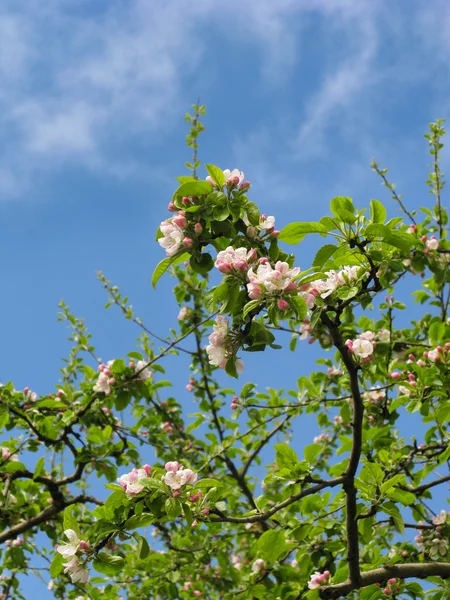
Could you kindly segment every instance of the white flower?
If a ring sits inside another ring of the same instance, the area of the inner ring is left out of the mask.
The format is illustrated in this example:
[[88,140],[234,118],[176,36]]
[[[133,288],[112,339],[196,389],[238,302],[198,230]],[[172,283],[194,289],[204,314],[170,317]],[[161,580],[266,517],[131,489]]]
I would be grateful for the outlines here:
[[265,566],[265,561],[262,559],[256,559],[252,565],[252,570],[254,573],[258,573],[262,571],[260,570],[263,570]]
[[146,367],[147,363],[146,361],[140,360],[136,363],[136,372],[142,371],[139,374],[139,378],[146,379],[151,378],[152,374],[152,372]]
[[[244,180],[244,173],[238,169],[233,169],[231,172],[229,169],[225,169],[223,172],[225,180],[225,185],[229,185],[233,184],[238,185]],[[235,178],[237,178],[237,182]]]
[[428,250],[437,250],[439,247],[439,241],[434,237],[436,236],[432,236],[430,239],[426,240],[425,244]]
[[[213,327],[213,331],[208,338],[210,343],[206,348],[206,350],[210,364],[218,367],[224,369],[227,361],[233,354],[232,349],[230,349],[228,341],[228,318],[221,316],[217,316],[215,325]],[[242,360],[238,359],[235,359],[235,364],[237,372],[242,372],[244,367]]]
[[365,340],[372,342],[374,341],[376,336],[374,332],[370,331],[366,331],[358,335],[358,339]]
[[438,514],[440,515],[435,516],[432,521],[435,526],[436,524],[436,526],[445,524],[447,519],[447,514],[445,510],[440,510],[442,511]]
[[411,396],[412,392],[413,391],[408,388],[404,386],[400,385],[398,386],[398,390],[401,395],[408,396],[408,397]]
[[168,471],[165,476],[162,477],[162,479],[171,489],[176,490],[180,489],[184,485],[188,483],[192,484],[196,482],[198,478],[198,474],[189,469],[184,469],[181,467],[176,471]]
[[310,581],[308,583],[308,588],[311,589],[316,589],[318,588],[325,583],[328,583],[330,579],[330,571],[326,571],[322,574],[318,573],[320,572],[315,572],[311,577]]
[[360,267],[356,266],[345,266],[342,270],[337,272],[333,270],[326,272],[327,278],[326,280],[316,280],[311,283],[310,291],[314,290],[324,299],[333,293],[337,288],[347,284],[358,277]]
[[0,447],[1,453],[1,457],[2,461],[12,461],[10,462],[18,461],[18,455],[16,454],[12,454],[10,450],[9,449],[5,447]]
[[70,573],[72,583],[87,583],[89,579],[89,572],[83,565],[82,566],[77,556],[73,556],[65,565],[64,572],[66,573]]
[[69,542],[58,546],[57,548],[57,552],[66,558],[70,557],[75,555],[78,550],[80,546],[80,541],[75,531],[71,529],[68,529],[64,531],[65,536],[69,539]]
[[367,358],[373,354],[374,347],[370,341],[358,338],[353,343],[352,348],[352,352],[357,356],[361,358]]
[[378,340],[385,343],[389,342],[391,337],[390,332],[388,329],[381,329],[378,333]]
[[267,216],[263,214],[262,216],[261,214],[259,225],[260,229],[269,230],[270,230],[274,229],[275,223],[275,217],[273,216]]
[[246,285],[250,294],[254,292],[255,288],[259,290],[263,293],[266,292],[270,294],[278,292],[290,292],[297,289],[297,283],[293,280],[300,272],[300,268],[296,267],[291,270],[287,262],[277,261],[274,268],[268,261],[258,265],[256,272],[251,267],[248,271],[247,275],[250,283]]
[[159,238],[158,241],[161,247],[165,249],[168,256],[173,256],[180,248],[184,235],[182,231],[176,224],[166,221],[165,221],[160,224],[160,229],[164,237]]
[[102,392],[106,395],[109,395],[111,392],[111,378],[103,372],[100,372],[97,381],[93,389],[96,392]]
[[429,551],[431,556],[435,556],[439,554],[443,556],[445,556],[447,552],[447,543],[445,539],[439,538],[435,538],[430,542],[430,546]]

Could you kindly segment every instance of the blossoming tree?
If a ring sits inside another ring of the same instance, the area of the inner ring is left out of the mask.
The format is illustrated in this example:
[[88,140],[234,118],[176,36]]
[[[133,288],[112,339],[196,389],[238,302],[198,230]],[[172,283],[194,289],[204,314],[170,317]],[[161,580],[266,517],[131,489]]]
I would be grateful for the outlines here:
[[[401,214],[389,220],[383,203],[371,199],[369,210],[356,208],[349,197],[331,199],[330,214],[315,222],[294,222],[276,231],[274,217],[261,214],[241,171],[206,165],[207,179],[198,178],[197,140],[205,107],[195,105],[187,144],[193,148],[191,175],[178,177],[168,216],[158,228],[157,241],[167,255],[154,270],[153,285],[169,270],[174,276],[179,328],[166,338],[159,338],[137,317],[117,288],[99,274],[110,301],[141,329],[140,350],[104,363],[98,359],[85,325],[62,302],[61,317],[72,329],[73,348],[56,389],[39,397],[32,389],[16,390],[10,381],[0,388],[1,463],[1,598],[21,598],[23,576],[40,575],[57,599],[186,599],[196,597],[211,599],[426,598],[437,600],[450,597],[450,515],[443,504],[450,479],[449,419],[450,415],[450,281],[447,215],[440,198],[444,183],[439,161],[444,131],[441,120],[431,125],[427,136],[433,163],[428,185],[436,201],[418,214],[410,211],[376,162],[372,165],[397,202]],[[242,380],[245,352],[305,352],[307,338],[322,350],[317,371],[300,378],[292,391],[259,390],[254,383],[224,389],[216,378],[221,371]],[[166,392],[162,356],[187,354],[191,362],[188,389],[199,406],[194,418],[185,416],[181,404]],[[396,286],[415,275],[414,301],[422,307],[419,317],[404,328],[393,327],[395,315],[406,307],[391,296]],[[309,269],[300,271],[289,249],[314,233],[324,240]],[[289,445],[305,414],[316,415],[321,434],[305,441],[301,456]],[[291,334],[290,350],[277,344]],[[420,431],[421,443],[409,434]]]

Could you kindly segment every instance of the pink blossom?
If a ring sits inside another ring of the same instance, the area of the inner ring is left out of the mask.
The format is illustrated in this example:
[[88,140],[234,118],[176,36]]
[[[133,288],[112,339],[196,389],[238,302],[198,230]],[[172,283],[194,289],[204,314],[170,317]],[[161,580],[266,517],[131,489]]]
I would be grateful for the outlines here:
[[433,362],[436,362],[441,359],[440,358],[439,354],[439,350],[437,348],[428,352],[427,359]]
[[233,169],[231,172],[229,169],[225,169],[223,172],[225,180],[225,185],[227,186],[234,185],[238,185],[242,183],[244,179],[244,174],[243,172],[238,170],[239,169]]
[[300,335],[300,339],[303,340],[307,339],[308,337],[312,332],[312,328],[310,324],[306,319],[300,326],[299,329]]
[[183,486],[187,484],[192,484],[196,482],[198,478],[198,474],[189,469],[185,469],[181,466],[177,471],[172,470],[168,471],[165,476],[162,477],[162,480],[173,490],[179,490]]
[[322,585],[328,583],[329,583],[331,576],[330,572],[327,570],[322,574],[316,572],[312,575],[310,580],[308,584],[308,588],[311,589],[317,589]]
[[319,295],[324,299],[332,294],[337,288],[348,284],[352,281],[358,279],[360,275],[361,268],[357,266],[345,266],[342,270],[337,272],[333,270],[326,272],[327,278],[324,280],[315,280],[310,283],[310,290]]
[[[213,331],[208,338],[210,343],[206,348],[207,356],[208,354],[209,363],[220,368],[224,369],[229,358],[233,356],[233,351],[228,338],[228,322],[227,318],[220,315],[216,317],[216,322],[213,327]],[[239,359],[235,359],[235,365],[238,372],[242,372],[243,368],[243,362]]]
[[136,365],[136,370],[139,374],[139,378],[146,380],[147,379],[151,378],[152,374],[152,373],[147,367],[147,362],[142,360],[139,360]]
[[277,261],[274,268],[269,262],[260,263],[257,268],[256,273],[251,267],[247,274],[250,283],[247,284],[247,289],[250,297],[255,295],[259,294],[259,289],[265,294],[270,295],[274,293],[283,292],[291,292],[297,290],[297,284],[293,279],[301,272],[298,267],[291,269],[287,262]]
[[277,306],[280,310],[285,311],[289,309],[290,307],[289,303],[285,300],[283,299],[279,299],[277,302]]
[[183,246],[187,248],[191,248],[193,244],[193,242],[192,238],[188,237],[184,237],[182,241]]
[[378,340],[381,342],[386,343],[390,341],[391,335],[389,330],[387,329],[381,329],[378,333]]
[[445,524],[447,520],[447,516],[448,516],[445,510],[443,510],[438,514],[440,515],[435,516],[432,521],[434,525],[438,526],[439,525],[443,525]]
[[160,229],[164,237],[159,238],[158,241],[161,247],[165,249],[168,256],[172,256],[177,253],[181,246],[184,235],[182,231],[176,224],[166,221],[165,221],[160,224]]
[[184,212],[180,211],[177,215],[172,218],[172,223],[174,224],[181,229],[185,228],[187,224],[186,218],[183,213]]
[[436,238],[436,236],[431,236],[431,238],[426,240],[425,244],[427,249],[430,250],[437,250],[439,247],[439,242]]
[[257,254],[254,249],[248,250],[244,247],[236,248],[236,249],[229,245],[225,250],[219,252],[215,264],[221,273],[227,274],[233,271],[247,271],[249,262],[256,260]]
[[144,489],[144,485],[140,481],[149,475],[148,470],[149,465],[146,465],[147,469],[145,468],[134,468],[130,473],[123,475],[116,480],[121,486],[124,492],[129,496],[134,496],[140,493]]
[[201,234],[203,230],[203,225],[202,227],[201,223],[197,222],[194,227],[194,230],[197,235]]
[[9,449],[5,447],[1,447],[1,456],[3,461],[9,461],[14,462],[19,460],[17,454],[12,454],[10,450]]
[[165,465],[165,467],[166,471],[171,472],[175,472],[182,468],[181,464],[176,461],[171,461],[173,462],[167,462]]
[[366,340],[370,342],[373,342],[375,339],[376,335],[374,332],[370,331],[366,331],[356,336],[361,340]]

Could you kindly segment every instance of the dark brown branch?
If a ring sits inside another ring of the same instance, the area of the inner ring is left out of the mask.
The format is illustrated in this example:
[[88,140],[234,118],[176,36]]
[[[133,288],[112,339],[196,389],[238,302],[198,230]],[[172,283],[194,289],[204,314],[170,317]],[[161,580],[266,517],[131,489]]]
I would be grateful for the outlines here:
[[101,506],[104,503],[92,496],[80,495],[79,496],[56,503],[46,508],[36,515],[8,529],[0,534],[0,543],[16,537],[22,533],[29,530],[54,517],[68,506],[81,503],[94,503]]
[[[432,576],[436,576],[445,579],[450,578],[450,563],[429,562],[431,563],[419,563],[401,564],[393,566],[388,566],[370,571],[361,573],[361,581],[359,587],[364,587],[378,583],[382,583],[391,578],[405,579],[410,578],[416,578],[423,579]],[[319,590],[319,596],[323,599],[333,599],[343,597],[347,595],[357,587],[347,580],[346,582],[323,588]]]

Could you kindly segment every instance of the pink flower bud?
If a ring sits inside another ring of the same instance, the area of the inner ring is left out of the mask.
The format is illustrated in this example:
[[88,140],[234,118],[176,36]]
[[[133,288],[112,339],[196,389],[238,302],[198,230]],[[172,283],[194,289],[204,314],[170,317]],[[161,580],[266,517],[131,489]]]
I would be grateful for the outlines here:
[[400,373],[398,372],[391,372],[389,375],[392,379],[397,380],[400,378]]
[[267,264],[269,261],[267,257],[262,257],[259,259],[259,263],[262,264]]
[[251,186],[250,182],[249,181],[245,181],[241,183],[240,188],[246,190],[250,188]]
[[272,232],[271,233],[271,237],[274,238],[278,238],[280,234],[280,230],[276,230],[272,229],[268,231]]
[[386,588],[383,589],[383,593],[388,594],[390,594],[390,589],[386,587]]
[[185,206],[186,205],[190,203],[190,198],[186,196],[182,197],[182,202]]
[[216,264],[216,266],[221,273],[226,274],[230,273],[232,270],[232,268],[230,264],[224,261],[217,261]]
[[289,309],[290,307],[289,303],[285,300],[283,299],[279,299],[277,302],[277,306],[280,310],[284,311]]
[[191,384],[187,384],[186,386],[186,390],[189,392],[192,392],[193,390],[193,386]]
[[201,223],[197,222],[194,227],[194,230],[197,235],[201,234],[203,230],[203,225],[202,227]]
[[58,389],[57,396],[60,398],[64,396],[65,395],[64,391],[60,389],[59,391]]
[[258,256],[256,250],[253,248],[252,248],[248,251],[247,256],[247,261],[250,262],[257,260]]
[[234,269],[239,271],[246,272],[248,269],[248,264],[246,260],[237,258],[239,259],[234,260],[233,265]]
[[182,493],[178,490],[174,490],[173,493],[173,497],[176,497],[180,495]]
[[90,550],[90,546],[89,542],[81,540],[80,539],[79,547],[82,552],[87,552]]
[[174,218],[173,216],[172,222],[180,228],[183,229],[186,227],[187,222],[185,216],[181,214],[177,214]]
[[349,339],[347,340],[346,340],[345,344],[350,352],[352,352],[353,348],[353,341]]
[[191,238],[187,237],[185,237],[182,242],[185,247],[188,248],[192,247],[193,243],[193,240]]
[[148,464],[145,464],[143,467],[144,470],[146,471],[147,475],[150,475],[152,471],[152,467]]
[[394,585],[396,584],[396,580],[395,578],[391,578],[386,582],[390,585]]
[[170,201],[167,208],[171,212],[175,212],[177,211],[177,207],[175,205],[173,201]]
[[23,394],[28,394],[29,390],[29,387],[25,387],[23,391],[25,393]]
[[192,528],[196,528],[198,525],[198,524],[197,520],[194,520],[191,525]]
[[176,462],[178,461],[173,461],[171,462],[167,462],[165,465],[165,470],[169,472],[174,472],[178,471],[181,467],[180,463]]

